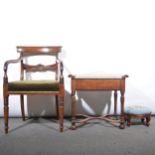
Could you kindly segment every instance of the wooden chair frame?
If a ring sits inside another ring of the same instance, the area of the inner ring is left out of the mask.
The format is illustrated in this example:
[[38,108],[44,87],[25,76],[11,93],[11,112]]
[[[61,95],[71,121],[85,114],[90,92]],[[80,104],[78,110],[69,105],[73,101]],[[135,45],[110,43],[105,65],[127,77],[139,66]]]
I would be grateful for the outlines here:
[[[17,46],[17,51],[20,55],[18,59],[10,60],[6,61],[4,64],[4,72],[3,87],[4,107],[4,117],[5,133],[8,133],[8,126],[9,106],[9,96],[12,95],[20,95],[21,108],[22,116],[23,120],[25,120],[24,103],[24,95],[48,95],[55,96],[56,100],[56,106],[57,116],[59,119],[60,132],[64,131],[63,130],[64,108],[64,84],[63,69],[63,65],[62,61],[59,60],[58,55],[61,51],[61,46]],[[51,71],[56,73],[56,77],[55,78],[59,83],[59,90],[57,91],[51,91],[41,92],[37,91],[27,92],[17,91],[13,92],[9,90],[8,70],[8,66],[11,64],[15,64],[13,63],[20,63],[21,69],[20,80],[24,80],[24,73],[27,72],[36,72]],[[26,57],[35,56],[37,55],[42,55],[55,56],[56,60],[55,64],[49,65],[44,65],[40,64],[36,65],[29,65],[24,63],[23,61]]]

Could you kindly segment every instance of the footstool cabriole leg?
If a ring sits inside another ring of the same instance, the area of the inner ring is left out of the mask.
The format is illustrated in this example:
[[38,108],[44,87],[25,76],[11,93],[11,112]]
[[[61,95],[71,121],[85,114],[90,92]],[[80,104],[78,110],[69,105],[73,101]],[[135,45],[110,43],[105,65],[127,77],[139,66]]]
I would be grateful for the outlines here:
[[151,115],[152,114],[150,114],[146,116],[146,126],[149,126],[150,125]]
[[127,120],[127,126],[130,126],[131,124],[131,117],[132,116],[128,115]]

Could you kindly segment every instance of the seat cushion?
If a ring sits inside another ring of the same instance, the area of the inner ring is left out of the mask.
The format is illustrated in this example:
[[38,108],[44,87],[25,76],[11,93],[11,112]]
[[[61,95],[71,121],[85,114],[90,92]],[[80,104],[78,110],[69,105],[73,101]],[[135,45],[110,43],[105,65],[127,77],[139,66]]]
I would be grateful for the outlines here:
[[11,91],[58,91],[59,89],[59,82],[55,80],[19,80],[21,81],[17,81],[9,82],[8,85],[8,90]]
[[131,106],[125,107],[125,111],[124,109],[125,114],[139,115],[141,115],[150,114],[151,112],[151,111],[148,107],[139,105],[135,105]]

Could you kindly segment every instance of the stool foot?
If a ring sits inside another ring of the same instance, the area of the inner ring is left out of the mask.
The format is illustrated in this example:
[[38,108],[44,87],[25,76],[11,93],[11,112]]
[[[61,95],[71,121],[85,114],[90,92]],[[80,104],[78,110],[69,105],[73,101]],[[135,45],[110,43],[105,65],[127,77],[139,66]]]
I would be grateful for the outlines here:
[[149,117],[146,117],[146,126],[148,126],[149,128],[150,124],[151,116],[147,116]]
[[128,116],[126,116],[126,120],[128,128],[131,124],[131,118]]
[[128,128],[129,126],[130,128],[131,123],[129,120],[127,123]]
[[125,129],[125,124],[123,123],[121,123],[119,127],[121,129]]
[[147,124],[146,122],[146,126],[149,127],[150,125],[149,121]]
[[76,130],[76,125],[71,125],[70,129],[72,130]]

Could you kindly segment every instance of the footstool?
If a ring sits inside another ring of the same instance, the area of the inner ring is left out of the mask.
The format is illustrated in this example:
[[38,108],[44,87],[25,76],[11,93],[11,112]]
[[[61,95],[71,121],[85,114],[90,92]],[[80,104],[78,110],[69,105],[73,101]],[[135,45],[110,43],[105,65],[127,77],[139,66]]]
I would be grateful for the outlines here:
[[133,105],[135,106],[131,106],[125,107],[124,113],[125,115],[125,121],[127,121],[127,125],[130,126],[131,124],[131,119],[141,119],[142,123],[143,123],[147,126],[151,125],[150,124],[151,116],[151,110],[147,107],[139,105]]

